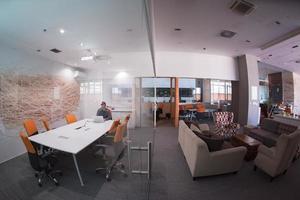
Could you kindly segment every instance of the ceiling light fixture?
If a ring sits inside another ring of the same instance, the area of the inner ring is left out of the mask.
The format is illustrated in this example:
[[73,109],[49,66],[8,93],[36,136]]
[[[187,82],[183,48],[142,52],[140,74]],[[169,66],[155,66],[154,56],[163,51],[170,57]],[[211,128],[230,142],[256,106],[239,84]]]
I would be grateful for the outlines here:
[[82,48],[84,46],[83,42],[81,42],[80,45]]
[[83,56],[85,57],[81,57],[81,61],[86,61],[91,60],[95,57],[91,56]]
[[65,33],[65,30],[61,28],[59,31],[62,35],[63,34]]

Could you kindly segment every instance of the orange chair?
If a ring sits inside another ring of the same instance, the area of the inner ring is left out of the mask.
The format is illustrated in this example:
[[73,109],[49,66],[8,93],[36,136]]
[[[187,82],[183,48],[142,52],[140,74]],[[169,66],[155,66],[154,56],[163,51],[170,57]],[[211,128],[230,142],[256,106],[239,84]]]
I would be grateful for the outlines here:
[[115,119],[109,130],[107,133],[110,134],[115,134],[117,128],[120,123],[120,119],[116,119],[116,121]]
[[198,112],[202,113],[205,112],[205,105],[201,103],[200,103],[196,104],[197,113]]
[[67,114],[65,117],[67,124],[70,124],[76,122],[77,120],[76,116],[73,114]]
[[191,109],[193,109],[193,104],[187,104],[185,105],[184,106],[185,111],[186,110]]
[[22,132],[19,135],[23,142],[26,148],[28,155],[29,161],[31,166],[35,171],[35,175],[38,180],[38,185],[42,187],[42,178],[47,176],[48,177],[57,185],[59,184],[57,180],[54,175],[57,174],[62,175],[62,172],[59,170],[53,170],[52,165],[49,158],[51,156],[50,154],[46,155],[39,155],[38,152],[34,146],[34,145],[29,139],[27,135]]
[[130,118],[130,114],[129,114],[125,117],[124,121],[127,122],[128,122]]
[[96,172],[104,170],[106,171],[106,180],[109,181],[111,180],[111,172],[115,169],[122,173],[126,178],[127,175],[124,169],[125,167],[121,162],[121,160],[124,156],[125,153],[124,152],[126,148],[126,144],[123,141],[124,134],[125,128],[125,123],[123,123],[117,126],[116,132],[114,136],[113,143],[108,145],[107,144],[99,145],[99,148],[101,145],[104,149],[111,148],[113,151],[110,152],[112,153],[111,158],[112,158],[110,163],[105,167],[98,168],[97,167]]
[[51,130],[49,123],[46,117],[43,117],[41,120],[46,130],[47,131]]
[[34,120],[30,119],[27,119],[23,121],[23,125],[26,131],[28,136],[32,136],[33,135],[38,134],[38,130]]

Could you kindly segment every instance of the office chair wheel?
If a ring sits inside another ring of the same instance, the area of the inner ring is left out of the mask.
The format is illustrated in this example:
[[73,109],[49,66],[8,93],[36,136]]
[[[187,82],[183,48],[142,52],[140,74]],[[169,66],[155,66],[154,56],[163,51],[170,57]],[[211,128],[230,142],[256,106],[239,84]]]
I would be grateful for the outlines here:
[[36,173],[33,175],[37,178],[38,177],[38,173]]
[[38,186],[41,187],[42,187],[42,183],[40,178],[38,181]]
[[125,169],[125,165],[123,164],[121,164],[120,167],[123,171]]
[[106,176],[106,181],[110,182],[111,180],[110,175],[108,173]]

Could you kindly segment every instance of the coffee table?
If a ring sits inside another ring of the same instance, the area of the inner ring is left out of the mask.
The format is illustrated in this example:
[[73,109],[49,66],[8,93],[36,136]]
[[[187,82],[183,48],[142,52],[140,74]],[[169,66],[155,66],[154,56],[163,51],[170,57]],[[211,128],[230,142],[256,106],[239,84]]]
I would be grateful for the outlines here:
[[245,134],[241,133],[242,134],[237,134],[232,137],[231,140],[231,144],[234,146],[243,146],[247,148],[247,152],[244,159],[247,161],[249,161],[254,160],[257,154],[257,150],[261,142]]

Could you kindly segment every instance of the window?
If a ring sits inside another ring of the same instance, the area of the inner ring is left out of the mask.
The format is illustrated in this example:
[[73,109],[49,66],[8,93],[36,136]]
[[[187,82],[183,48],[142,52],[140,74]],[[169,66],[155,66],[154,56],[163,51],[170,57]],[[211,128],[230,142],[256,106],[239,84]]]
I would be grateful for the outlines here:
[[211,80],[211,103],[220,103],[220,101],[226,102],[231,101],[232,97],[232,90],[231,81],[213,80]]
[[90,81],[88,82],[84,82],[80,83],[80,94],[101,94],[102,92],[102,82],[100,81]]

